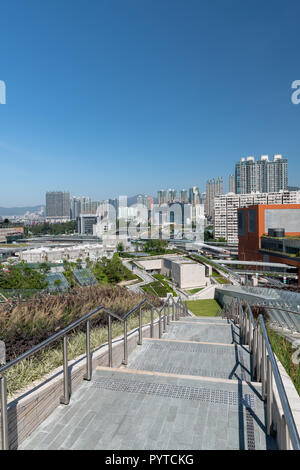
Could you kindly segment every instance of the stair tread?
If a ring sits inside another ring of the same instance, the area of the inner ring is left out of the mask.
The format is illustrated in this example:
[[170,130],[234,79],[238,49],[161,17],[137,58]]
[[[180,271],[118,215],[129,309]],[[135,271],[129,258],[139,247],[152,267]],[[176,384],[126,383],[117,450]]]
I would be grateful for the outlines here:
[[119,369],[98,370],[94,373],[92,382],[85,382],[72,396],[69,407],[75,407],[75,413],[68,412],[67,407],[60,405],[48,420],[39,427],[39,436],[43,436],[42,442],[37,436],[28,439],[20,448],[25,449],[53,448],[57,439],[61,442],[60,448],[71,449],[135,449],[238,449],[259,449],[275,448],[274,439],[266,437],[264,430],[264,404],[260,397],[260,387],[239,381],[223,382],[150,375],[129,374]]

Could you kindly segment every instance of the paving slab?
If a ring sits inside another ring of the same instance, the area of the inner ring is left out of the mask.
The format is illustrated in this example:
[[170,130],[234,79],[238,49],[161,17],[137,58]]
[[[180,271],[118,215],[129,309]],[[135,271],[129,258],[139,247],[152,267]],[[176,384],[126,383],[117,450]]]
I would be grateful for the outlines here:
[[223,343],[225,344],[240,343],[239,327],[238,328],[232,324],[214,324],[205,322],[185,321],[179,322],[170,322],[166,331],[162,336],[162,338],[171,339],[182,339],[194,341]]
[[[68,409],[77,408],[84,400],[84,407],[81,406],[77,421],[73,422],[74,416],[65,412],[66,405],[59,405],[47,422],[40,425],[26,441],[21,445],[19,449],[103,449],[107,450],[122,449],[238,449],[249,449],[253,450],[275,448],[274,439],[266,439],[265,426],[265,413],[264,404],[261,399],[261,387],[239,381],[209,383],[198,379],[185,379],[155,375],[143,376],[112,370],[95,370],[92,382],[84,382],[72,396]],[[84,394],[78,392],[84,389]],[[140,396],[143,400],[137,401]]]
[[230,320],[226,319],[221,318],[223,317],[204,316],[183,316],[185,317],[180,317],[178,321],[191,322],[207,322],[212,323],[227,324],[231,324]]
[[147,339],[140,347],[139,345],[130,356],[128,364],[128,369],[146,370],[151,371],[172,373],[182,375],[190,375],[212,377],[217,377],[229,379],[238,379],[247,381],[251,381],[251,356],[248,350],[236,344],[232,345],[220,345],[192,342],[194,343],[185,342],[151,340]]

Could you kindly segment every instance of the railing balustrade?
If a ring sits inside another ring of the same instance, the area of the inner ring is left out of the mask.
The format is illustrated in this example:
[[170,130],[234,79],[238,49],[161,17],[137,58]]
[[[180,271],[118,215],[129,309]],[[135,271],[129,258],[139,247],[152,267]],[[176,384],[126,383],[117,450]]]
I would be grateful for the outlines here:
[[283,411],[283,415],[281,416],[280,433],[281,449],[290,449],[290,441],[294,450],[300,450],[300,440],[298,432],[288,400],[275,357],[269,339],[263,316],[260,314],[255,322],[250,305],[246,303],[246,308],[243,308],[239,298],[233,300],[229,308],[224,310],[223,316],[230,319],[240,327],[240,344],[249,345],[249,350],[252,354],[253,374],[255,379],[262,384],[262,398],[266,403],[266,426],[268,435],[274,433],[274,426],[272,413],[273,407],[273,377],[279,395]]
[[0,366],[0,390],[2,441],[2,450],[9,449],[8,417],[7,404],[7,380],[4,374],[9,369],[23,360],[28,358],[51,344],[61,338],[63,339],[63,395],[60,399],[60,404],[69,405],[71,395],[70,378],[68,364],[68,334],[77,327],[85,322],[86,326],[86,372],[83,378],[85,380],[90,381],[92,377],[92,357],[90,345],[90,318],[100,312],[108,315],[108,323],[107,327],[108,333],[108,363],[109,367],[113,367],[113,359],[112,318],[123,322],[124,332],[123,340],[124,346],[123,364],[128,365],[128,343],[127,318],[139,309],[138,345],[141,345],[143,340],[143,307],[147,304],[150,308],[150,337],[153,338],[154,334],[154,312],[158,312],[159,339],[162,335],[162,322],[163,324],[163,332],[165,332],[170,322],[170,315],[172,316],[172,320],[176,320],[179,316],[188,314],[187,309],[180,297],[176,302],[172,295],[169,295],[160,308],[155,307],[146,297],[129,311],[125,315],[121,316],[103,306],[101,306],[90,312],[63,329],[8,363]]

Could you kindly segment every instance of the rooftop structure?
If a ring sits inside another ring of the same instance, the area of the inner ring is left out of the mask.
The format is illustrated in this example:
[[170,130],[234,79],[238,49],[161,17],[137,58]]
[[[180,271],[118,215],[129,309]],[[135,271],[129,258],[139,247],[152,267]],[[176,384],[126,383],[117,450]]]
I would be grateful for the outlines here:
[[[250,261],[254,260],[267,262],[280,263],[297,268],[298,272],[298,282],[300,285],[300,204],[283,204],[279,205],[257,205],[238,209],[239,245],[239,259]],[[277,235],[278,232],[280,236],[267,236],[268,234]]]

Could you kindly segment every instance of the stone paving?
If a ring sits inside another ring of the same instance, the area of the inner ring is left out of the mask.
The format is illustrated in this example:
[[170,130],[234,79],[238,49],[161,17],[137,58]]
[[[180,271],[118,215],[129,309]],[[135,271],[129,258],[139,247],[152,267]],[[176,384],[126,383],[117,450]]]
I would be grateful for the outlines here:
[[[238,330],[226,321],[210,320],[210,325],[202,319],[198,322],[194,318],[188,325],[186,317],[183,323],[171,322],[161,340],[146,340],[130,355],[127,369],[98,368],[94,371],[92,381],[83,383],[73,394],[69,406],[60,405],[32,434],[18,449],[95,449],[118,450],[155,449],[159,450],[244,449],[255,450],[276,448],[274,439],[267,437],[265,430],[265,407],[261,397],[261,385],[250,381],[251,360],[247,348],[239,344]],[[210,343],[220,344],[203,344],[198,341]],[[176,341],[171,340],[177,334]]]
[[205,322],[200,322],[196,324],[196,322],[185,320],[186,321],[174,322],[170,322],[167,333],[162,336],[162,338],[187,340],[192,341],[223,343],[226,344],[239,343],[239,329],[235,326],[231,324],[227,324],[212,323],[212,320]]
[[238,379],[251,381],[251,374],[250,355],[248,350],[238,345],[232,345],[212,344],[169,341],[145,340],[143,345],[135,350],[131,356],[128,365],[128,369],[146,370],[151,371],[172,373],[184,375],[215,377],[230,379]]

